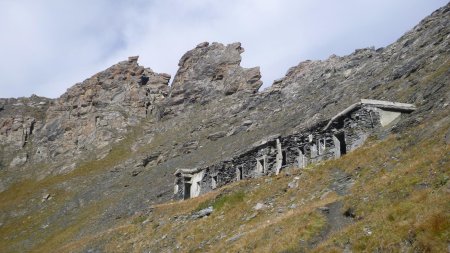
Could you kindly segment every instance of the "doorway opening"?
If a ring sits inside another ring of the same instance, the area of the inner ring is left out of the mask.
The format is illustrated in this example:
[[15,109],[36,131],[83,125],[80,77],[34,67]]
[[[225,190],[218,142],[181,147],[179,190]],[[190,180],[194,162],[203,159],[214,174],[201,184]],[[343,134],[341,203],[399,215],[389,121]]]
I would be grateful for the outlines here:
[[287,154],[286,150],[283,150],[282,153],[282,166],[286,166],[287,164]]
[[184,199],[189,199],[191,196],[191,183],[189,182],[185,182],[184,185]]
[[236,170],[236,177],[237,181],[242,180],[243,176],[242,170],[242,166],[238,166]]
[[324,153],[324,152],[326,148],[326,140],[323,138],[322,138],[318,140],[318,151],[319,155],[325,154]]
[[347,148],[345,140],[345,134],[346,133],[342,132],[334,135],[334,141],[336,153],[336,157],[339,157],[346,154],[347,152]]

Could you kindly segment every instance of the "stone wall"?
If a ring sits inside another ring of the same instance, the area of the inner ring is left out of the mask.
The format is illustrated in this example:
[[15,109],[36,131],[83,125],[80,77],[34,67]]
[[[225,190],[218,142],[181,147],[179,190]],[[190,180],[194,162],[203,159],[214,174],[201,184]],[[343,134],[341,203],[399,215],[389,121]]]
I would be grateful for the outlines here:
[[[382,109],[372,104],[358,103],[346,109],[343,113],[339,114],[328,122],[321,122],[301,132],[286,136],[271,136],[251,146],[248,151],[241,153],[230,159],[202,168],[177,170],[176,174],[174,199],[180,199],[194,197],[235,181],[269,175],[277,174],[283,169],[287,167],[303,168],[307,166],[318,162],[337,158],[363,145],[368,136],[377,129],[384,127],[398,119],[400,115],[406,111],[398,110],[394,108]],[[387,115],[388,119],[381,119]]]

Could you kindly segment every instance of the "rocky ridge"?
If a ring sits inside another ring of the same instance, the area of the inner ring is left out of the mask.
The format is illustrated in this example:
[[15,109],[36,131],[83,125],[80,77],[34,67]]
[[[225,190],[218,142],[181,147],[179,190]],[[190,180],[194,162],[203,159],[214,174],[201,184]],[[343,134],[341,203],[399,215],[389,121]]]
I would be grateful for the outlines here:
[[167,95],[169,91],[168,83],[171,75],[154,73],[151,69],[139,66],[137,62],[138,57],[130,57],[128,61],[121,62],[68,89],[62,96],[54,101],[47,111],[46,123],[42,128],[38,137],[40,149],[37,161],[43,161],[49,157],[64,161],[80,154],[84,151],[90,151],[103,148],[127,132],[129,127],[137,125],[143,119],[153,118],[157,117],[159,108]]

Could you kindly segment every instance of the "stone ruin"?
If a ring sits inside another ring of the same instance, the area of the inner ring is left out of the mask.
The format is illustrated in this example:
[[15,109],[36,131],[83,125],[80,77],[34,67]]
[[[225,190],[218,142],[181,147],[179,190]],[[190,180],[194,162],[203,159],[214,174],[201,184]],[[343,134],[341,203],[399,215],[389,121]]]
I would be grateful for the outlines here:
[[395,124],[404,113],[410,113],[416,109],[414,105],[409,104],[375,100],[361,99],[361,101],[352,105],[332,118],[328,121],[321,122],[301,132],[286,136],[275,135],[266,138],[260,142],[253,145],[246,151],[232,158],[207,167],[186,169],[178,169],[175,173],[174,199],[186,199],[195,197],[235,181],[268,175],[279,174],[284,168],[291,167],[304,168],[309,165],[322,161],[338,158],[363,145],[368,136],[377,129]]

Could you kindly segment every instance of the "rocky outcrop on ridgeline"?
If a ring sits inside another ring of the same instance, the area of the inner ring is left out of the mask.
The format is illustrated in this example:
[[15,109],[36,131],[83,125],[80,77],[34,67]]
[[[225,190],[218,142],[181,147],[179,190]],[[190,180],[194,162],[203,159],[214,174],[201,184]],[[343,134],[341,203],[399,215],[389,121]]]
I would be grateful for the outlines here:
[[450,4],[438,10],[400,38],[394,43],[384,48],[369,48],[359,49],[349,55],[341,57],[334,55],[325,60],[313,61],[304,61],[289,69],[284,77],[275,81],[273,85],[265,92],[283,103],[281,107],[287,108],[291,111],[300,111],[306,118],[301,119],[304,123],[307,118],[329,118],[338,111],[342,110],[363,97],[384,100],[399,101],[421,105],[436,99],[442,100],[442,104],[449,103],[449,99],[437,91],[445,88],[449,84],[442,80],[435,85],[428,85],[425,73],[431,73],[442,67],[444,71],[448,63],[450,34],[449,17]]
[[200,44],[195,48],[187,52],[179,61],[179,69],[174,78],[171,88],[170,97],[168,101],[168,105],[173,107],[179,105],[176,109],[171,108],[167,108],[166,113],[170,114],[179,109],[194,103],[206,104],[210,101],[223,96],[233,94],[237,92],[256,93],[262,84],[260,69],[257,67],[247,69],[240,66],[241,58],[240,54],[245,52],[240,43],[233,43],[225,46],[225,45],[215,42],[210,45],[207,41]]
[[[44,123],[45,113],[52,100],[34,95],[28,98],[10,98],[6,99],[0,98],[0,167],[16,167],[24,164],[28,158],[28,154],[22,150],[30,148],[36,129],[41,128]],[[12,157],[12,160],[5,160],[4,157]]]
[[127,61],[123,61],[95,75],[81,83],[74,86],[69,89],[49,107],[46,118],[46,123],[42,128],[38,137],[40,145],[37,158],[43,160],[60,156],[67,159],[83,151],[101,148],[111,143],[116,138],[125,134],[130,126],[136,126],[143,118],[154,118],[158,116],[158,110],[164,99],[168,96],[169,90],[168,83],[171,75],[154,73],[151,69],[139,66],[137,62],[138,57],[130,57]]
[[[61,162],[67,164],[70,160],[75,160],[85,151],[98,150],[110,144],[125,134],[130,127],[138,124],[144,119],[151,121],[159,117],[162,103],[169,93],[168,83],[171,75],[154,73],[150,68],[145,68],[137,64],[138,57],[130,57],[127,61],[123,61],[70,88],[60,97],[56,99],[49,99],[37,97],[14,99],[1,99],[0,104],[0,143],[4,149],[1,164],[23,165],[28,159],[34,162]],[[32,147],[24,149],[25,144],[31,140],[35,143]]]
[[[246,69],[239,66],[243,49],[238,42],[226,46],[219,43],[202,43],[184,55],[180,61],[180,68],[171,87],[169,85],[170,75],[154,73],[150,68],[139,66],[137,56],[121,62],[68,89],[62,96],[56,99],[47,99],[40,112],[40,117],[38,121],[33,117],[11,118],[1,115],[2,129],[2,146],[8,147],[15,144],[20,151],[24,142],[23,130],[17,131],[19,124],[33,124],[34,132],[32,137],[35,145],[18,156],[27,157],[27,161],[57,164],[61,167],[75,168],[74,162],[83,154],[91,154],[121,139],[131,127],[142,123],[144,118],[146,124],[153,124],[165,115],[180,115],[195,104],[203,104],[234,93],[252,94],[257,92],[262,83],[259,67]],[[8,164],[18,159],[12,154],[2,156],[2,164]],[[13,112],[8,105],[14,102],[3,102],[2,111]],[[21,117],[27,114],[20,112]]]

